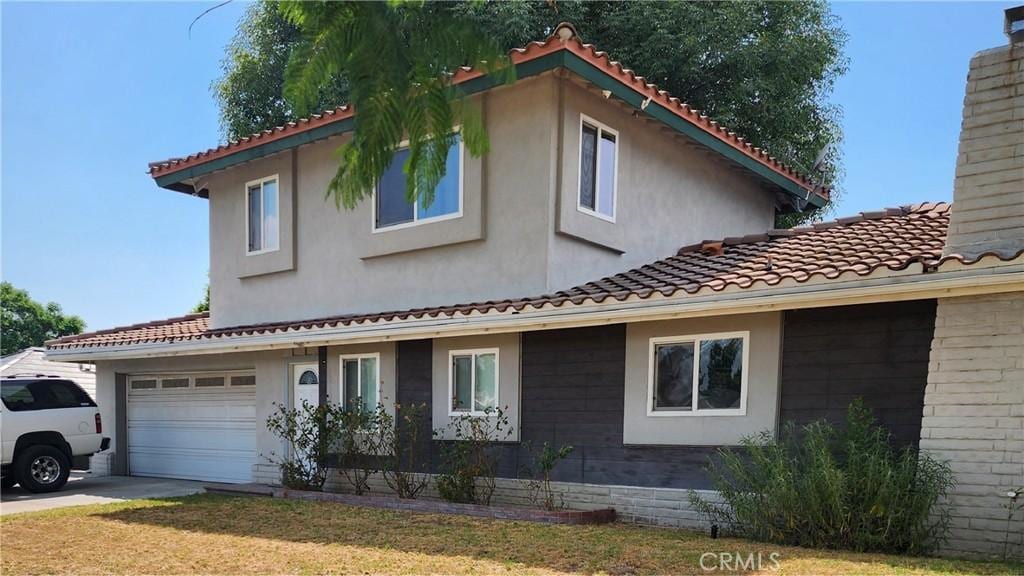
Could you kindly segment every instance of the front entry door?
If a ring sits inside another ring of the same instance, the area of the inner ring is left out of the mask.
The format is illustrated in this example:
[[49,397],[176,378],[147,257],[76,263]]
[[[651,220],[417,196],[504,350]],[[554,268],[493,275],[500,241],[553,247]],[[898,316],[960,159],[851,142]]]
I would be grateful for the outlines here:
[[294,408],[301,409],[304,400],[314,407],[318,405],[319,397],[318,365],[314,363],[296,364],[292,366],[292,404]]

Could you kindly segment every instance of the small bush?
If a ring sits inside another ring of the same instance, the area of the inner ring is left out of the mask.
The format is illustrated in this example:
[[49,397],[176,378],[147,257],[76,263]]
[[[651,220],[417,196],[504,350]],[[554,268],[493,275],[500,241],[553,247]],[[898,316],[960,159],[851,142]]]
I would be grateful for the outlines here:
[[402,405],[396,403],[395,408],[396,416],[391,416],[382,406],[378,406],[375,419],[374,444],[380,469],[387,485],[401,498],[413,499],[430,483],[425,464],[417,459],[420,432],[427,410],[426,403]]
[[568,457],[574,449],[572,445],[564,445],[556,450],[549,442],[545,442],[537,452],[533,453],[532,446],[528,441],[524,445],[527,452],[531,453],[533,464],[529,467],[524,467],[524,473],[532,478],[529,482],[532,503],[550,511],[564,506],[564,499],[560,499],[556,504],[554,492],[551,487],[551,473],[560,461]]
[[362,398],[353,398],[346,410],[337,410],[335,414],[338,422],[340,439],[338,454],[338,465],[340,473],[352,488],[356,495],[360,495],[370,490],[368,483],[369,476],[376,471],[373,455],[378,451],[375,445],[375,432],[379,425],[380,406],[376,411],[363,410]]
[[442,498],[452,502],[485,504],[489,505],[496,486],[497,459],[494,454],[495,443],[507,440],[511,435],[509,420],[502,409],[488,409],[483,416],[463,415],[452,420],[446,428],[435,430],[435,436],[453,438],[441,444],[441,472],[436,479],[436,485]]
[[289,488],[304,490],[321,490],[326,479],[328,456],[332,448],[338,442],[340,434],[337,410],[330,406],[321,406],[313,405],[304,400],[299,408],[289,408],[275,403],[277,410],[267,419],[267,429],[286,442],[286,454],[279,456],[273,452],[267,459],[278,466],[281,472],[283,485]]
[[767,432],[742,440],[742,450],[721,449],[707,469],[714,486],[724,500],[723,504],[709,502],[690,492],[690,502],[712,522],[741,536],[785,545],[916,554],[928,553],[945,540],[949,525],[948,510],[936,506],[954,484],[949,465],[913,448],[893,449],[886,429],[876,425],[869,409],[859,399],[849,406],[845,427],[838,428],[822,420],[799,429],[789,422],[776,440]]

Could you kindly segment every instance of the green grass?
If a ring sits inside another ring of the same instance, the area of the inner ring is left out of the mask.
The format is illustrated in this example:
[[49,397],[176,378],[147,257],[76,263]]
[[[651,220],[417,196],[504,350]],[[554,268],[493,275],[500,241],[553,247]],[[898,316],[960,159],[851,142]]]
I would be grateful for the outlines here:
[[[275,499],[198,495],[164,500],[144,500],[12,515],[0,517],[1,565],[3,574],[255,574],[371,573],[518,574],[606,573],[611,574],[702,574],[755,573],[748,570],[703,572],[699,562],[705,552],[727,552],[744,556],[761,551],[764,560],[762,574],[882,574],[947,575],[1024,573],[1024,564],[866,554],[781,547],[731,539],[713,540],[695,532],[617,524],[601,526],[562,526],[359,508],[331,503],[317,503]],[[778,552],[779,570],[772,570],[767,555]]]

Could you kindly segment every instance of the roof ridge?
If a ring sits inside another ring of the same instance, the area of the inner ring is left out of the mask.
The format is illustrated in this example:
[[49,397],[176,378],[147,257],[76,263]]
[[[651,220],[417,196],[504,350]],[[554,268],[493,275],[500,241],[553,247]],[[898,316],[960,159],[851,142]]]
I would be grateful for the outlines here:
[[937,202],[922,202],[874,211],[862,211],[855,215],[782,229],[771,229],[761,234],[750,234],[740,237],[727,237],[715,240],[704,240],[699,243],[684,246],[677,250],[676,255],[697,252],[719,252],[725,247],[752,244],[803,235],[836,227],[843,227],[862,222],[893,217],[901,217],[913,215],[920,216],[940,217],[946,215],[951,211],[952,203],[943,201]]

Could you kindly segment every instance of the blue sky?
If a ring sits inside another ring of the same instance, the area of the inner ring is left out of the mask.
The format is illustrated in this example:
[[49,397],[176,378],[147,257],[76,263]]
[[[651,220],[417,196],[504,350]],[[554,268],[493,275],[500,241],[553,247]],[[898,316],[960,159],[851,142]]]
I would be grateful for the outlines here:
[[[41,300],[59,302],[66,311],[84,317],[90,330],[184,314],[200,298],[209,266],[206,201],[157,188],[145,172],[149,161],[206,149],[220,140],[216,105],[208,87],[219,76],[222,53],[245,6],[239,1],[213,11],[198,22],[189,37],[188,24],[211,3],[6,3],[0,4],[2,24],[2,127],[0,133],[0,208],[2,212],[2,277]],[[832,99],[844,109],[844,196],[836,211],[838,215],[925,200],[950,200],[964,86],[969,57],[976,51],[1006,43],[1001,30],[1003,3],[834,4],[849,34],[850,71],[838,84]]]

